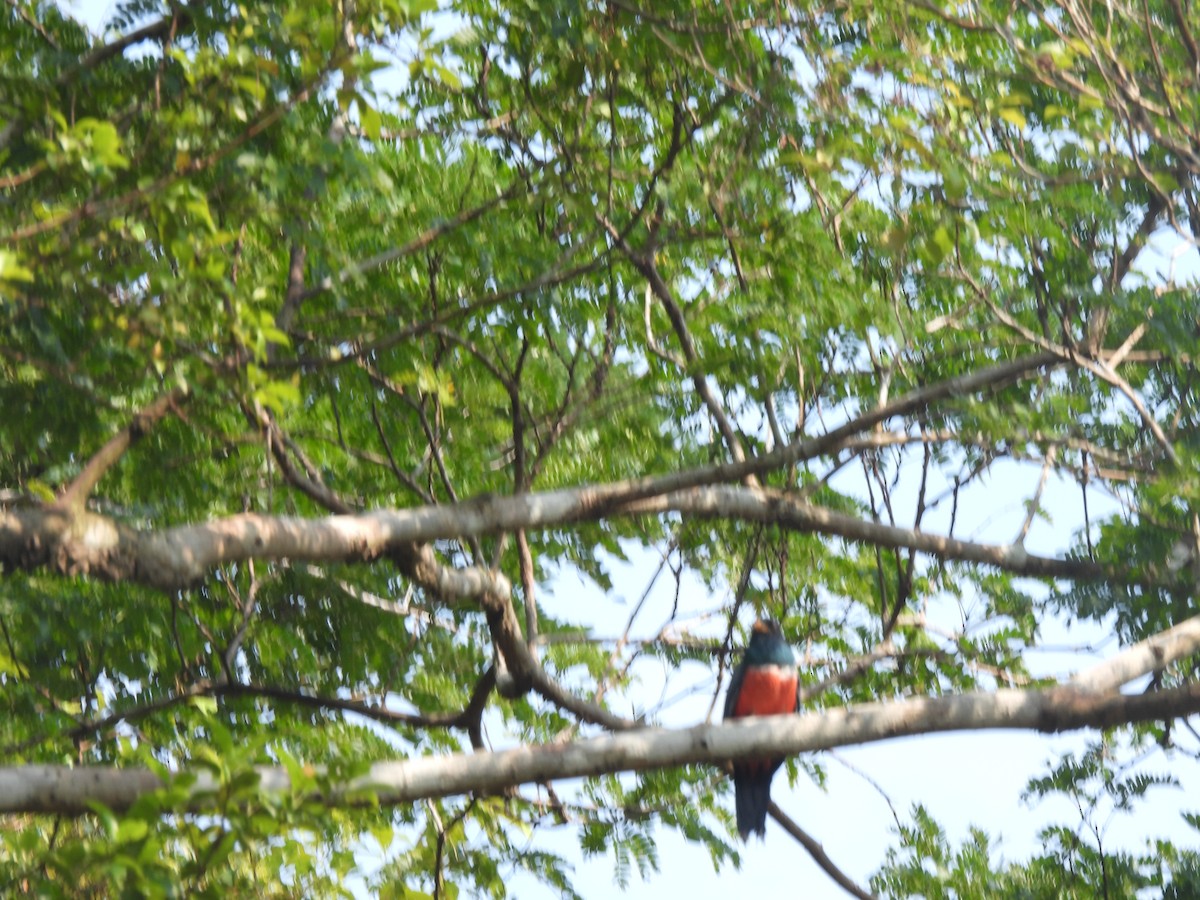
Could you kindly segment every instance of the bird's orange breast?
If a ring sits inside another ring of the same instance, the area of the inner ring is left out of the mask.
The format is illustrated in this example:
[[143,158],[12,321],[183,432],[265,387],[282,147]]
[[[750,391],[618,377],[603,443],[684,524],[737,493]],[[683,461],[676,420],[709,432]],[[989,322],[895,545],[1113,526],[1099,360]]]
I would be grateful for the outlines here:
[[794,670],[774,666],[749,668],[745,673],[733,711],[734,717],[772,715],[792,713],[796,710],[798,680]]

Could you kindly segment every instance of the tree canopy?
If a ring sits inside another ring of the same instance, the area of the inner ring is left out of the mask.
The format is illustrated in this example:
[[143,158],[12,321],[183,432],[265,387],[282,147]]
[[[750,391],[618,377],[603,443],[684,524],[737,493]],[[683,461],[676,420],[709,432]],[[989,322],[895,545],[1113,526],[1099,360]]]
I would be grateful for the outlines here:
[[[953,728],[1090,729],[1089,748],[1031,781],[1029,791],[1131,805],[1200,752],[1195,587],[1200,571],[1197,237],[1200,204],[1200,16],[1187,0],[753,3],[418,0],[120,2],[97,35],[54,2],[10,0],[0,12],[0,759],[0,883],[12,892],[232,896],[337,894],[368,855],[386,860],[369,887],[392,896],[505,895],[512,871],[525,871],[568,897],[585,892],[562,857],[538,842],[544,828],[572,827],[584,854],[612,854],[618,881],[655,870],[654,830],[672,829],[707,849],[717,869],[740,861],[724,760],[787,751],[791,778],[822,782],[820,749]],[[1069,822],[1047,828],[1033,858],[1003,861],[989,851],[987,827],[955,847],[926,809],[915,809],[868,885],[826,869],[858,896],[1128,896],[1146,887],[1185,897],[1200,889],[1200,854],[1175,842],[1115,851]],[[667,728],[673,693],[704,696],[711,716],[751,621],[774,618],[801,657],[801,715],[740,725]],[[1049,621],[1097,621],[1120,640],[1058,680],[1029,669]],[[648,621],[613,571],[631,558],[676,588],[667,619]],[[1018,504],[1016,533],[974,530],[990,508]],[[1162,774],[1131,773],[1124,763],[1154,752]],[[820,848],[783,809],[776,818],[814,854]],[[649,664],[667,673],[661,697],[640,680]],[[585,609],[581,581],[606,599]]]

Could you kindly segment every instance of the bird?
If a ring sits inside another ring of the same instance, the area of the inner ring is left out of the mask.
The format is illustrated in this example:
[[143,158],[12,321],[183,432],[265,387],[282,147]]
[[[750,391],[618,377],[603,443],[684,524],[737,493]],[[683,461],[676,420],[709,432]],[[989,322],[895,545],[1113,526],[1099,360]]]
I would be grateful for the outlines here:
[[[729,720],[749,716],[789,714],[798,711],[798,679],[793,651],[784,640],[778,624],[768,620],[758,620],[753,625],[743,659],[733,673],[724,708],[724,719]],[[782,764],[783,758],[768,757],[741,761],[733,765],[737,830],[744,842],[752,832],[764,839],[766,818],[770,801],[770,784],[775,773]]]

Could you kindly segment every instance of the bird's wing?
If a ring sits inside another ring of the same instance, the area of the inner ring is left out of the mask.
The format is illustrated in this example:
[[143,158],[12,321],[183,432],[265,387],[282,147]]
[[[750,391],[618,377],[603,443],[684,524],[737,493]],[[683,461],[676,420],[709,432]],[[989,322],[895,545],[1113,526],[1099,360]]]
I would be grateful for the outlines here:
[[740,693],[746,669],[746,663],[743,661],[734,669],[728,689],[722,718],[727,719],[733,717],[737,702],[738,697]]

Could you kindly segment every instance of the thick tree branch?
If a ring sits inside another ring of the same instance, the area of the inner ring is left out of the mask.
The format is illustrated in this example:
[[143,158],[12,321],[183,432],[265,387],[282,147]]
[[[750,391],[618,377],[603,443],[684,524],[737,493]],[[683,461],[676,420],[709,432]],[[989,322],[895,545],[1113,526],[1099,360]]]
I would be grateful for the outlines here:
[[496,586],[507,589],[491,591],[483,596],[482,601],[489,628],[500,654],[499,662],[508,663],[508,672],[496,672],[496,687],[503,696],[512,697],[521,695],[531,689],[560,708],[569,711],[581,720],[615,731],[629,730],[639,727],[639,723],[612,713],[600,705],[573,695],[552,678],[539,663],[521,631],[511,600],[511,586],[503,576],[495,575]]
[[1075,686],[1094,691],[1113,690],[1143,675],[1160,672],[1173,663],[1200,652],[1200,616],[1195,616],[1173,627],[1131,646],[1113,658],[1096,665],[1075,676],[1070,682]]
[[[520,696],[532,689],[557,706],[572,713],[582,720],[614,730],[622,730],[637,727],[638,723],[612,714],[599,705],[575,696],[558,684],[538,663],[532,642],[522,634],[513,608],[511,582],[500,573],[476,567],[455,568],[441,564],[428,542],[420,541],[390,542],[383,552],[392,559],[401,571],[424,589],[445,602],[477,600],[481,603],[498,651],[488,690],[494,685],[502,695],[509,698]],[[349,505],[317,480],[305,476],[295,470],[283,445],[285,441],[272,419],[264,419],[272,449],[288,481],[328,508],[349,514]],[[534,602],[530,592],[526,602]],[[475,742],[477,728],[471,735]]]
[[[373,764],[368,774],[319,799],[331,804],[359,804],[369,790],[372,803],[391,805],[466,793],[494,794],[520,784],[699,763],[715,764],[767,755],[793,755],[881,741],[909,735],[1001,729],[1019,729],[1051,733],[1167,719],[1200,713],[1200,683],[1174,689],[1140,694],[1098,693],[1067,685],[1033,692],[1011,689],[886,703],[872,703],[794,716],[761,717],[678,730],[640,729],[567,744],[532,745],[498,752],[430,756]],[[45,766],[0,767],[0,813],[51,813],[82,816],[97,801],[114,810],[125,810],[141,796],[163,786],[159,778],[147,769]],[[261,787],[269,792],[291,789],[286,768],[260,767]],[[191,790],[194,808],[202,808],[217,786],[207,771],[196,773]]]
[[675,492],[648,499],[621,502],[622,496],[637,497],[643,487],[635,481],[579,489],[484,498],[457,504],[309,519],[243,514],[199,525],[138,532],[101,515],[50,508],[0,510],[0,563],[12,570],[49,569],[63,574],[86,575],[113,581],[127,580],[162,589],[177,589],[200,581],[218,565],[255,559],[315,562],[371,562],[387,556],[397,560],[403,571],[447,600],[478,599],[491,591],[508,599],[512,588],[502,575],[480,568],[451,569],[437,562],[427,544],[432,541],[554,526],[609,517],[680,512],[688,515],[767,523],[792,530],[811,532],[991,566],[1020,575],[1088,580],[1112,579],[1131,584],[1152,584],[1158,573],[1134,574],[1084,559],[1056,559],[1030,554],[1021,546],[979,544],[915,530],[862,520],[808,503],[799,497],[765,489],[719,485]]
[[403,527],[398,529],[394,513],[371,513],[357,518],[341,517],[308,523],[301,520],[242,516],[208,524],[141,534],[109,519],[84,512],[71,516],[59,510],[0,511],[0,564],[12,569],[50,568],[65,574],[90,574],[112,580],[131,580],[163,588],[175,588],[203,578],[216,562],[288,556],[310,560],[373,560],[398,542],[505,531],[598,518],[619,505],[700,485],[733,482],[832,452],[876,424],[920,410],[946,397],[972,394],[1063,363],[1054,353],[1040,352],[991,366],[973,373],[916,390],[884,406],[877,407],[819,437],[804,439],[750,460],[696,468],[666,475],[501,500],[486,498],[455,506],[423,508],[402,514]]

